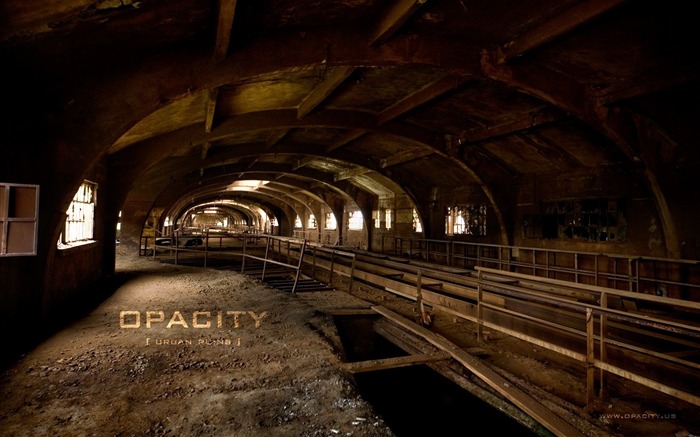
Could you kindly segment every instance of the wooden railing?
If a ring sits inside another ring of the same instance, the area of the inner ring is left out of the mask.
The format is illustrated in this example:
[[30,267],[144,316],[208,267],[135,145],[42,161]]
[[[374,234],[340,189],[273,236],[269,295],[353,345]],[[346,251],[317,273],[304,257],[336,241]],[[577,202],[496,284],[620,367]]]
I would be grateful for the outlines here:
[[591,285],[700,302],[700,261],[577,251],[476,243],[457,241],[395,237],[382,238],[382,252],[413,259],[422,260],[460,268],[484,267]]

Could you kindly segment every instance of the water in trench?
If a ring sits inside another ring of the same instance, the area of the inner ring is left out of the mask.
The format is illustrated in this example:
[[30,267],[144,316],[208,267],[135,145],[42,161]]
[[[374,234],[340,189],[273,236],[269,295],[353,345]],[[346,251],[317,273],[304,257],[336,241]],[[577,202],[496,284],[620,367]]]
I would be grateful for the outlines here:
[[[371,403],[376,411],[398,437],[454,435],[502,435],[532,437],[540,435],[467,391],[426,365],[416,365],[407,367],[359,373],[354,375],[355,384],[364,399]],[[373,328],[373,317],[336,317],[336,324],[343,346],[347,362],[352,362],[401,356],[406,355],[404,351],[375,332]]]

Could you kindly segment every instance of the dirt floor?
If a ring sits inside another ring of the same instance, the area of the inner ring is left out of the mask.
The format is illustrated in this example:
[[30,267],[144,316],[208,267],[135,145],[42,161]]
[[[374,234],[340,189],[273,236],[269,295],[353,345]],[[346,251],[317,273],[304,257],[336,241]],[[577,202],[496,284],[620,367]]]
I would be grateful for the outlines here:
[[[352,377],[342,369],[344,357],[335,323],[323,311],[335,308],[358,308],[377,303],[415,320],[415,303],[358,285],[352,295],[340,290],[291,294],[266,287],[250,278],[230,271],[171,265],[143,258],[120,257],[117,262],[117,289],[109,292],[109,297],[85,315],[61,329],[4,370],[0,380],[0,436],[154,436],[396,436],[374,407],[360,395]],[[698,409],[681,404],[667,408],[640,401],[645,396],[632,388],[622,397],[613,397],[600,407],[620,418],[583,412],[584,389],[581,369],[555,364],[558,358],[532,346],[525,346],[504,336],[491,334],[488,342],[479,344],[485,351],[484,360],[589,436],[663,436],[686,437],[700,434]],[[448,315],[434,314],[434,329],[465,348],[474,346],[474,333],[469,324]]]

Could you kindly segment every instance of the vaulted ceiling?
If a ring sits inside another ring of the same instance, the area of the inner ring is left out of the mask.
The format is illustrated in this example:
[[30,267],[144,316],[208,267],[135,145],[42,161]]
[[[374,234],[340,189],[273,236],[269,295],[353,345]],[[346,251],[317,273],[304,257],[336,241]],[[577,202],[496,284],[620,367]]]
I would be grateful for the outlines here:
[[[15,0],[3,2],[0,35],[4,56],[16,66],[16,82],[34,81],[27,98],[42,99],[61,123],[86,126],[87,133],[71,142],[85,145],[72,161],[85,167],[104,159],[124,186],[123,201],[149,201],[169,208],[186,198],[196,203],[220,196],[236,180],[270,180],[256,195],[236,194],[252,204],[357,202],[362,208],[373,197],[406,195],[418,205],[427,204],[432,192],[475,186],[497,215],[503,241],[508,238],[515,182],[530,175],[546,176],[604,168],[626,169],[642,174],[658,206],[663,207],[679,186],[697,170],[698,56],[695,17],[689,2],[590,1],[394,0],[177,0],[32,1]],[[661,211],[663,226],[675,233],[670,211]]]

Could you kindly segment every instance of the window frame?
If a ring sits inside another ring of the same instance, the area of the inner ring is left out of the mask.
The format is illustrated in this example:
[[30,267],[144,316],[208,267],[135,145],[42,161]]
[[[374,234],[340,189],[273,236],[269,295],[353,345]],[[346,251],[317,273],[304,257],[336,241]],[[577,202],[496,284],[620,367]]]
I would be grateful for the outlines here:
[[[35,256],[37,252],[39,205],[40,189],[39,185],[30,184],[8,183],[0,182],[0,257],[27,256]],[[28,201],[22,202],[17,196],[19,190],[30,191],[34,192],[34,199],[28,198]],[[29,239],[29,243],[22,246],[26,250],[14,250],[14,246],[16,238],[25,239]],[[30,207],[32,210],[20,215],[10,215],[14,208],[25,210]],[[12,225],[21,225],[25,225],[18,229],[26,228],[24,231],[17,231],[17,227]],[[29,232],[26,232],[27,225],[31,225],[33,229]],[[11,206],[11,199],[14,199],[16,203]],[[12,233],[13,228],[15,231],[13,237]]]

